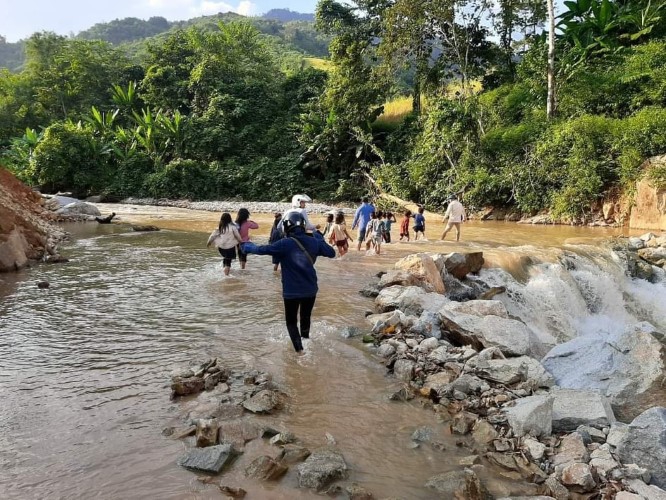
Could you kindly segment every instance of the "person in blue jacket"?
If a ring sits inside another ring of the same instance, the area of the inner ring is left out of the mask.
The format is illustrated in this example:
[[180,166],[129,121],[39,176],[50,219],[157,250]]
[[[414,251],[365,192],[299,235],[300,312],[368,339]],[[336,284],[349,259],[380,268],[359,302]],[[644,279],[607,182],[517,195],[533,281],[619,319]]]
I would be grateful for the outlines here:
[[357,225],[359,228],[357,250],[361,250],[361,245],[366,236],[367,226],[371,219],[371,214],[375,212],[375,208],[369,201],[369,197],[363,197],[361,206],[357,208],[352,224],[352,230],[356,229]]
[[[306,221],[302,214],[292,211],[283,222],[285,237],[269,245],[257,245],[250,242],[241,244],[243,252],[260,255],[270,255],[277,258],[282,269],[282,284],[286,323],[289,335],[295,350],[299,354],[303,354],[302,338],[309,338],[312,311],[314,306],[318,290],[317,275],[314,265],[318,256],[335,258],[335,250],[317,233],[310,235],[305,233]],[[300,333],[298,323],[299,309],[300,311]]]

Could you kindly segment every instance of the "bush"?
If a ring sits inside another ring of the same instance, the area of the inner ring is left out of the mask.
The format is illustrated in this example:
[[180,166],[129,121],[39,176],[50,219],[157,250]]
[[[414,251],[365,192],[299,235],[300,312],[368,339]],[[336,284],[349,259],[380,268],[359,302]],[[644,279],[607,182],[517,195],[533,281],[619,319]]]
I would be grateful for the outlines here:
[[193,160],[175,159],[161,169],[149,175],[146,180],[145,185],[146,194],[151,197],[162,198],[196,198],[200,199],[213,198],[217,193],[217,188],[215,176],[207,163]]

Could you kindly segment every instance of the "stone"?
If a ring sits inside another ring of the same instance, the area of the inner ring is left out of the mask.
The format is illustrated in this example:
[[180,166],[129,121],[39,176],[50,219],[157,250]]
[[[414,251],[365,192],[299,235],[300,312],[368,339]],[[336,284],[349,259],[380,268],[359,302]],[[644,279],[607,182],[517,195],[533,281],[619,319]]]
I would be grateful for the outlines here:
[[396,348],[388,343],[384,343],[379,347],[376,354],[382,358],[390,358],[396,352]]
[[638,494],[645,499],[650,500],[666,500],[666,492],[662,489],[656,486],[652,485],[649,486],[644,482],[639,479],[635,479],[627,481],[627,485],[630,490]]
[[442,294],[446,291],[440,274],[431,256],[426,253],[419,253],[407,256],[397,261],[394,267],[398,270],[404,271],[416,277],[422,287],[424,287],[427,291]]
[[161,230],[156,226],[152,225],[132,225],[132,230],[136,232],[153,232]]
[[546,446],[537,440],[530,437],[526,437],[523,441],[523,445],[528,452],[532,459],[536,461],[540,461],[544,456],[546,450]]
[[382,313],[370,315],[366,317],[366,321],[372,325],[372,332],[376,334],[379,333],[384,333],[393,332],[400,328],[404,328],[408,323],[406,315],[398,310],[393,310]]
[[479,317],[475,315],[456,313],[443,308],[438,312],[441,325],[444,331],[443,336],[455,344],[472,346],[477,352],[488,347],[497,346],[505,355],[514,356],[521,356],[529,353],[529,332],[525,324],[517,320],[504,318],[492,315]]
[[634,464],[628,464],[625,466],[621,466],[614,469],[610,472],[610,478],[617,481],[639,479],[646,483],[650,483],[651,475],[647,469],[639,467]]
[[638,250],[639,257],[650,264],[661,267],[664,267],[664,263],[666,263],[666,248],[662,247],[655,247],[653,248],[645,248]]
[[310,450],[304,447],[292,444],[285,444],[283,448],[280,460],[280,462],[289,465],[299,463],[304,461],[311,454]]
[[437,314],[435,312],[424,310],[411,327],[410,330],[413,334],[422,336],[428,338],[441,339],[441,331]]
[[554,347],[542,360],[542,364],[555,379],[556,383],[563,388],[595,390],[609,398],[615,414],[620,420],[629,421],[643,411],[653,406],[666,404],[666,386],[661,382],[665,370],[666,346],[645,330],[641,323],[623,331],[611,332],[599,332],[592,335],[584,335]]
[[353,326],[345,326],[340,330],[340,334],[342,338],[348,339],[351,338],[356,337],[362,334],[362,330],[358,328]]
[[303,463],[298,466],[298,477],[299,487],[317,490],[321,490],[335,480],[339,479],[343,479],[347,476],[348,472],[347,466],[343,457],[339,452],[326,449],[321,449],[313,452]]
[[485,500],[488,496],[485,490],[475,472],[470,469],[465,469],[461,471],[454,471],[431,477],[425,484],[426,487],[435,491],[439,498],[455,500]]
[[433,337],[431,337],[423,340],[418,346],[418,352],[426,354],[438,348],[439,344],[438,339]]
[[508,319],[509,316],[505,306],[503,303],[495,300],[470,300],[465,302],[455,302],[453,301],[447,304],[442,308],[453,313],[472,315],[480,317],[491,315],[497,316]]
[[345,488],[346,493],[347,492],[349,500],[374,500],[374,495],[367,490],[361,486],[355,483],[353,483]]
[[419,277],[405,270],[390,270],[380,278],[380,280],[377,286],[380,290],[384,288],[397,285],[402,286],[419,286],[420,282]]
[[245,469],[245,475],[248,477],[265,481],[276,480],[283,476],[287,472],[288,468],[287,466],[281,463],[277,462],[269,456],[260,456],[251,462]]
[[99,209],[93,204],[77,200],[77,201],[68,204],[57,210],[56,213],[66,215],[76,215],[101,216]]
[[561,442],[556,451],[556,455],[552,459],[552,463],[554,466],[565,465],[572,463],[583,463],[587,464],[589,460],[589,454],[582,437],[576,433],[566,435],[562,438]]
[[481,458],[477,455],[471,455],[469,456],[463,457],[458,460],[458,465],[462,466],[463,467],[471,467],[471,466],[479,463]]
[[278,434],[272,437],[269,442],[273,445],[283,445],[293,443],[296,439],[295,435],[289,431],[285,431]]
[[398,310],[407,315],[419,317],[425,310],[432,311],[437,311],[450,300],[446,296],[436,293],[429,293],[419,287],[412,286],[408,287],[396,286],[383,289],[375,299],[376,308],[381,312]]
[[644,500],[644,497],[641,496],[636,494],[625,491],[619,491],[615,497],[615,500]]
[[521,364],[507,363],[507,359],[499,359],[495,360],[481,361],[476,364],[475,373],[481,378],[497,383],[505,385],[512,385],[526,380],[527,376],[527,367]]
[[457,434],[464,435],[469,433],[477,419],[476,415],[472,414],[473,413],[463,411],[457,414],[453,417],[451,425],[451,429],[452,433]]
[[490,389],[490,387],[486,382],[475,376],[470,374],[463,374],[449,385],[449,388],[455,391],[459,391],[465,395],[478,394],[482,393]]
[[511,407],[505,407],[504,411],[507,417],[507,421],[513,430],[515,436],[520,437],[527,435],[538,437],[546,437],[550,435],[552,431],[553,397],[540,395],[523,398],[517,401],[515,406]]
[[418,442],[428,442],[432,439],[433,430],[428,427],[420,427],[413,432],[411,436],[411,440]]
[[483,252],[477,252],[459,253],[455,252],[445,255],[444,267],[448,273],[460,280],[464,279],[469,273],[478,274],[484,263]]
[[247,493],[245,490],[239,487],[232,487],[225,485],[221,484],[218,486],[221,492],[229,497],[234,498],[244,498]]
[[253,413],[269,413],[279,405],[280,401],[277,392],[270,390],[262,390],[241,404],[247,410]]
[[414,371],[417,363],[407,359],[400,359],[395,362],[393,370],[396,378],[400,380],[405,382],[409,382],[414,376]]
[[[636,183],[636,191],[634,199],[635,204],[631,209],[629,224],[629,228],[639,228],[649,230],[662,230],[666,229],[666,189],[654,185],[647,175]],[[645,172],[654,168],[659,165],[663,166],[666,161],[666,155],[651,157],[643,163],[640,168],[640,172]]]
[[499,435],[495,428],[491,424],[484,420],[478,420],[475,424],[472,432],[472,436],[475,441],[480,444],[487,445],[494,441]]
[[176,377],[172,379],[171,388],[173,396],[184,396],[198,393],[204,390],[205,383],[202,377],[194,377],[182,378]]
[[666,488],[666,407],[656,407],[647,410],[634,419],[628,427],[627,433],[621,440],[617,448],[617,454],[622,464],[635,464],[646,469],[651,474],[651,483],[661,488]]
[[564,389],[555,389],[550,393],[553,397],[553,419],[552,426],[553,432],[571,432],[581,425],[586,425],[597,428],[603,428],[616,421],[613,412],[606,398],[595,391]]
[[583,492],[591,491],[595,488],[596,484],[592,471],[589,465],[582,463],[574,463],[565,467],[562,472],[561,480],[563,485],[579,489]]
[[218,421],[215,419],[202,419],[197,422],[196,429],[196,447],[204,447],[216,445],[218,441]]
[[226,443],[219,445],[192,449],[185,455],[179,459],[178,464],[186,468],[206,472],[218,474],[224,467],[224,466],[231,462],[235,455],[232,444]]
[[242,449],[246,443],[259,437],[262,430],[259,425],[249,421],[246,419],[236,419],[234,420],[221,422],[219,426],[218,437],[219,443],[228,442],[233,444],[236,449]]
[[566,487],[561,484],[554,476],[550,476],[544,483],[550,494],[553,497],[557,500],[569,500],[569,492]]
[[606,442],[607,436],[603,431],[593,427],[582,425],[575,430],[580,434],[588,436],[590,442],[602,444]]

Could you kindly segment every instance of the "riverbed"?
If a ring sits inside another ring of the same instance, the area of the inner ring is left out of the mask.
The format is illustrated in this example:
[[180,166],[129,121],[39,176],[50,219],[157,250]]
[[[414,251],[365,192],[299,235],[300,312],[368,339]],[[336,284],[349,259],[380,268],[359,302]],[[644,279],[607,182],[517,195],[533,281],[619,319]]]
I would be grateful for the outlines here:
[[[255,368],[269,372],[289,393],[289,405],[270,421],[291,430],[310,449],[326,445],[332,436],[352,471],[349,480],[360,484],[379,498],[432,498],[424,483],[433,475],[458,468],[458,459],[471,453],[417,400],[406,403],[389,402],[386,396],[396,384],[361,341],[342,338],[344,327],[368,328],[363,318],[374,302],[357,294],[377,272],[391,267],[398,258],[413,252],[483,251],[489,268],[503,269],[525,282],[525,259],[536,256],[541,262],[556,262],[563,251],[591,252],[607,237],[624,233],[621,229],[521,225],[501,222],[463,224],[462,242],[441,241],[442,221],[428,221],[425,241],[384,245],[380,257],[353,250],[342,259],[320,259],[317,264],[321,288],[314,311],[312,336],[303,359],[295,356],[284,327],[279,274],[274,274],[269,257],[249,256],[248,268],[242,272],[234,262],[231,278],[223,277],[219,255],[204,246],[208,235],[218,223],[219,213],[141,206],[103,205],[104,214],[116,211],[118,224],[75,223],[65,225],[73,237],[61,250],[71,261],[63,265],[40,265],[14,274],[0,275],[0,384],[5,395],[0,411],[0,498],[220,498],[220,491],[197,480],[197,475],[175,465],[186,444],[161,435],[183,413],[186,403],[169,400],[169,375],[174,367],[217,356],[230,368]],[[295,468],[276,484],[247,480],[242,472],[252,452],[252,445],[223,476],[226,484],[245,488],[249,498],[318,498],[312,493],[298,489]],[[420,425],[433,428],[442,447],[412,446],[410,436]],[[494,494],[530,493],[522,486],[497,478],[486,478]],[[266,241],[273,215],[252,214],[261,227],[252,234],[256,242]],[[132,232],[128,223],[155,224],[160,232]],[[50,289],[38,289],[37,281],[49,281]],[[636,284],[636,294],[646,293],[644,284]]]

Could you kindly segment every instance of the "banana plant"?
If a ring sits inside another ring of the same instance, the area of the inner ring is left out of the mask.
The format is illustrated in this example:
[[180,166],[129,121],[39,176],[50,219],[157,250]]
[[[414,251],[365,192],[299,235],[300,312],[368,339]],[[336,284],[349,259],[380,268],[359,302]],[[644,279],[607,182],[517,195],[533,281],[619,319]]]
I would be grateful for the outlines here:
[[101,137],[108,137],[113,135],[114,123],[119,112],[118,109],[110,113],[101,112],[94,106],[92,106],[90,116],[85,117],[85,121],[92,126],[94,131]]

